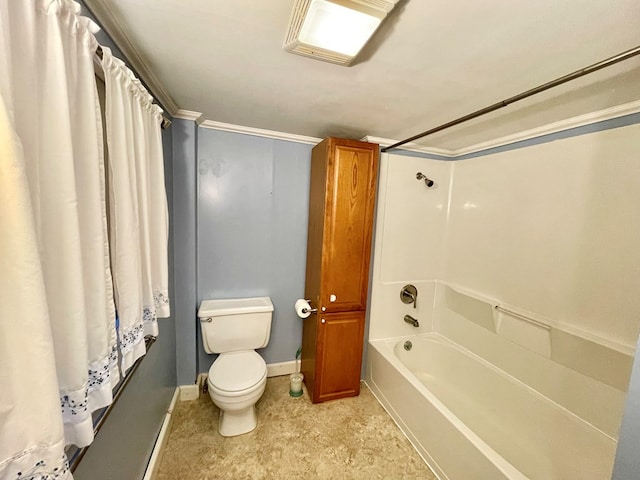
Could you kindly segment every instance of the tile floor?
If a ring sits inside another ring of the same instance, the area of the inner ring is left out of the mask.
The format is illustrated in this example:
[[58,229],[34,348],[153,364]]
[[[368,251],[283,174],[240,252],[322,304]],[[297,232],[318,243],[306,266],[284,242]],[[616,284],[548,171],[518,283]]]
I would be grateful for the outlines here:
[[224,479],[243,480],[292,479],[298,477],[308,479],[415,479],[436,480],[436,478],[364,384],[360,396],[312,405],[306,392],[301,398],[293,398],[288,395],[289,376],[269,377],[265,393],[257,404],[258,426],[253,432],[237,437],[222,437],[216,432],[219,412],[206,394],[196,401],[179,402],[174,411],[173,423],[158,471],[157,480],[203,480]]

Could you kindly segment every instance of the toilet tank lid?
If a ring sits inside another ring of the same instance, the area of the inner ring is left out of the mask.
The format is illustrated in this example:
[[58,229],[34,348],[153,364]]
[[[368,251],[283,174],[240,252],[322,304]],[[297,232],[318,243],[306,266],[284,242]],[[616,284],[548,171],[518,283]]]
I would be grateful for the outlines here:
[[213,300],[203,300],[198,311],[198,317],[203,318],[228,315],[252,313],[271,312],[274,310],[270,297],[254,297],[250,298],[223,299]]

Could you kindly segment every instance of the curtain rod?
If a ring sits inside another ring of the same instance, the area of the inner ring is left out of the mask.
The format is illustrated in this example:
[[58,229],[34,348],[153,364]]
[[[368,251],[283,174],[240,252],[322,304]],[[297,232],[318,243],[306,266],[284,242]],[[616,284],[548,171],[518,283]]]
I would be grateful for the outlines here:
[[[128,67],[130,68],[156,102],[165,112],[170,112],[163,104],[153,92],[144,79],[137,71],[124,53],[124,52],[104,27],[102,23],[95,14],[91,7],[86,2],[82,2],[82,7],[86,9],[92,18],[91,18],[109,38],[114,45],[119,51]],[[166,128],[171,125],[171,121],[163,115],[162,128]],[[102,58],[102,48],[99,44],[96,53],[101,60]]]
[[[102,46],[98,45],[95,55],[94,60],[94,65],[98,66],[102,71],[101,61],[103,57],[103,53]],[[147,91],[153,98],[153,100],[159,104],[165,112],[166,110],[159,100],[150,92],[148,87],[136,73],[136,76],[143,85]],[[164,129],[168,128],[171,124],[171,121],[162,114],[161,128]],[[104,73],[103,70],[100,74],[100,76],[104,81]],[[127,68],[131,68],[128,65]]]
[[381,149],[383,153],[413,141],[460,124],[507,106],[511,104],[547,90],[594,72],[628,59],[640,54],[640,45],[631,49],[561,77],[494,104],[433,128]]

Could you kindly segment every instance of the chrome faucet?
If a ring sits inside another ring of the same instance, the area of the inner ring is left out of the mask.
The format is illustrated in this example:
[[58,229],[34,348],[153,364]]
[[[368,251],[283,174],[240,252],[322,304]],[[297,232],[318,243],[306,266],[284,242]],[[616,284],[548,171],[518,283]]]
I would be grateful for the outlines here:
[[414,327],[419,327],[419,321],[415,318],[409,315],[405,315],[404,317],[404,321],[407,323],[413,324],[411,325]]

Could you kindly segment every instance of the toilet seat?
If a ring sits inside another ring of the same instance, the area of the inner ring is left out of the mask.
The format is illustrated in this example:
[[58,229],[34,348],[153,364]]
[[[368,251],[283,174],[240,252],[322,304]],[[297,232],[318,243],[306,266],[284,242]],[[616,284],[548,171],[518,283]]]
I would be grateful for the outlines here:
[[258,353],[253,350],[248,350],[244,351],[239,351],[223,353],[216,359],[209,370],[208,379],[209,386],[221,394],[231,396],[242,395],[260,386],[262,382],[266,380],[267,373],[267,369],[265,361]]

